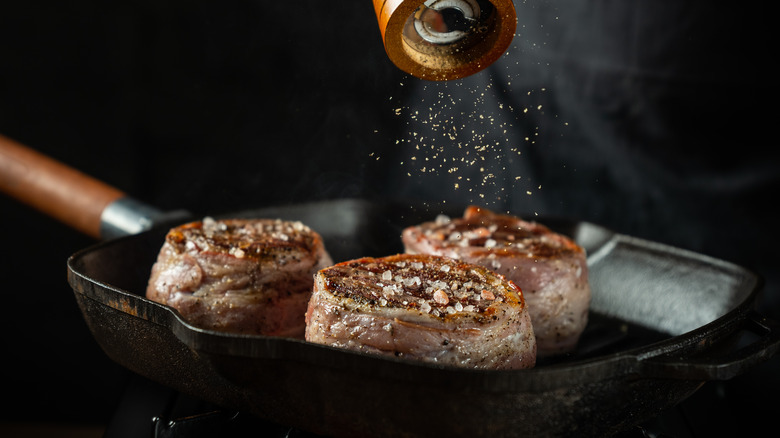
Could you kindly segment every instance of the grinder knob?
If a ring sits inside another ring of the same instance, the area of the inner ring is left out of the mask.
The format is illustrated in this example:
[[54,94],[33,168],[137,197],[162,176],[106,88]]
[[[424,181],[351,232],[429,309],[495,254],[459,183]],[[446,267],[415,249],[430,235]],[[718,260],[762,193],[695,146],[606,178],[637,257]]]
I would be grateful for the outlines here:
[[476,73],[493,63],[506,51],[513,38],[517,23],[516,14],[512,0],[373,0],[384,45],[389,58],[397,67],[419,78],[430,80],[449,80],[461,78]]

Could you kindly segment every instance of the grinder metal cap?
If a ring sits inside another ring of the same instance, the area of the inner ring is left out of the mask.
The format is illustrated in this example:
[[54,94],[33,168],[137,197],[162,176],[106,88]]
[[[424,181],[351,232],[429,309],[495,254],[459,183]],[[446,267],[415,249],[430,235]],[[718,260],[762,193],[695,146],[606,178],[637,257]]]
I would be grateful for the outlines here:
[[433,80],[451,80],[468,76],[484,69],[503,55],[513,39],[517,23],[516,13],[512,0],[374,0],[374,5],[386,52],[393,63],[402,70],[422,79]]

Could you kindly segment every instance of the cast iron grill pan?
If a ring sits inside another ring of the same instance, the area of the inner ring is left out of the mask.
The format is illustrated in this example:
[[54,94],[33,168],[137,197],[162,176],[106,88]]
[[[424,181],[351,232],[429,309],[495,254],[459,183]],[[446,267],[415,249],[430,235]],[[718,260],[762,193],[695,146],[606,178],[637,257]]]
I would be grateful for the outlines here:
[[[162,228],[101,243],[74,254],[68,261],[68,278],[87,324],[105,353],[118,363],[147,378],[203,400],[317,434],[342,437],[484,436],[607,436],[637,425],[688,397],[707,380],[730,378],[776,353],[780,340],[776,324],[752,312],[761,279],[744,268],[702,255],[615,233],[590,223],[548,218],[538,221],[573,238],[587,250],[593,299],[589,323],[575,353],[538,363],[535,369],[511,371],[468,370],[350,352],[291,339],[225,334],[196,328],[186,323],[177,312],[143,297],[148,276],[167,229]],[[267,217],[300,220],[319,232],[335,261],[401,252],[400,232],[404,227],[432,219],[442,211],[391,203],[378,204],[354,198],[254,210],[231,217]],[[462,205],[444,213],[457,216],[463,213]]]

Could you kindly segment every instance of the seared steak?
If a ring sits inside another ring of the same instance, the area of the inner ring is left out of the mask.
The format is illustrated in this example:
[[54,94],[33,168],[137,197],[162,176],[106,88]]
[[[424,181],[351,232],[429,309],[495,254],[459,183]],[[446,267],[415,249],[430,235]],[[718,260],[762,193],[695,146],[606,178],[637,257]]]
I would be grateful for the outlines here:
[[553,232],[541,224],[525,221],[514,216],[497,214],[474,206],[467,208],[463,218],[450,219],[445,217],[405,229],[401,235],[407,253],[442,255],[485,266],[513,281],[523,292],[532,320],[540,357],[567,352],[574,348],[587,323],[591,295],[585,251],[569,238]]
[[314,273],[332,263],[320,236],[302,223],[270,219],[245,220],[241,219],[215,221],[207,217],[201,222],[194,222],[170,229],[153,267],[146,292],[147,298],[174,308],[189,322],[197,327],[234,333],[302,337],[305,325],[304,316],[311,293]]
[[317,272],[313,294],[306,315],[306,341],[371,353],[384,354],[454,366],[490,369],[513,369],[534,367],[536,358],[536,344],[530,318],[521,292],[513,283],[485,268],[444,257],[402,254],[379,258],[363,258],[338,264]]

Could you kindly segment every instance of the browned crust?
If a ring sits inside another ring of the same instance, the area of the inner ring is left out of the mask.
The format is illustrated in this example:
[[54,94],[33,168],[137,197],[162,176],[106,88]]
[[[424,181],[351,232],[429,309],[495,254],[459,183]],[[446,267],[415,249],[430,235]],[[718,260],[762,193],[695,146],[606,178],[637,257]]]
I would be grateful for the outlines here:
[[231,219],[216,221],[205,219],[179,226],[170,230],[166,236],[166,240],[179,254],[187,251],[186,245],[196,245],[199,251],[206,252],[227,254],[237,258],[246,258],[260,260],[275,259],[286,254],[311,253],[323,244],[320,236],[305,225],[299,222],[293,222],[276,219]]
[[367,257],[340,263],[319,272],[328,291],[335,296],[352,300],[357,304],[390,308],[415,309],[443,319],[457,317],[466,314],[475,319],[494,319],[496,310],[494,304],[503,302],[524,307],[525,303],[520,290],[516,285],[502,276],[480,266],[466,263],[445,257],[428,255],[399,254],[380,258]]
[[523,220],[511,215],[499,214],[477,206],[471,206],[466,209],[463,218],[456,218],[442,223],[434,222],[426,222],[417,227],[410,227],[406,232],[417,234],[416,239],[426,238],[435,241],[444,248],[468,246],[474,256],[493,254],[497,256],[524,256],[539,259],[559,258],[570,255],[583,253],[584,249],[570,239],[554,232],[542,224]]

